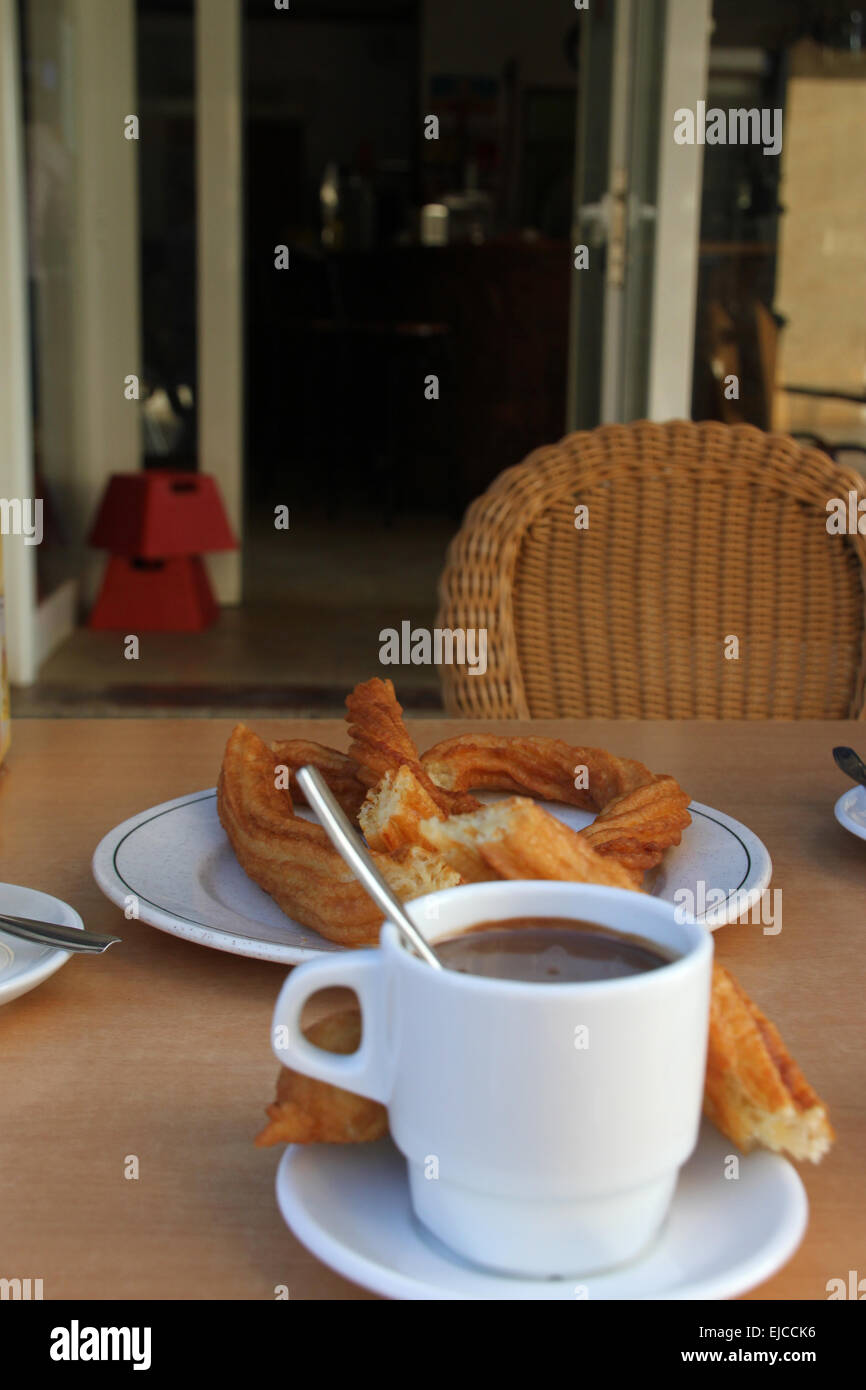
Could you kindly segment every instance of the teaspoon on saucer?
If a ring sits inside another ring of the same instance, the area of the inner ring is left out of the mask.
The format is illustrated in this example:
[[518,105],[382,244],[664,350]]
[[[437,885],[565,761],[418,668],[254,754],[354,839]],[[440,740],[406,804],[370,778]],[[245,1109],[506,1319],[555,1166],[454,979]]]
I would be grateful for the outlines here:
[[97,954],[104,952],[112,944],[119,943],[121,939],[114,936],[98,934],[71,927],[9,914],[0,913],[0,931],[40,945],[59,948],[71,952]]

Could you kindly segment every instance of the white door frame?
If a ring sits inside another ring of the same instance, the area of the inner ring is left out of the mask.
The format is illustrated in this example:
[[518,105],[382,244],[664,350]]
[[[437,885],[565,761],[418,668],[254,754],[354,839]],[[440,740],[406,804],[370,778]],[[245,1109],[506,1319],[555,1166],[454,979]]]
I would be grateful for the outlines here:
[[[103,559],[85,548],[85,538],[106,481],[112,472],[137,470],[141,462],[139,405],[124,398],[124,378],[140,372],[137,142],[124,139],[124,118],[135,113],[135,0],[67,0],[73,59],[69,79],[75,134],[73,193],[74,247],[69,268],[73,293],[71,354],[66,366],[76,397],[63,516],[86,595],[92,595]],[[29,268],[26,227],[27,209],[19,41],[15,0],[0,0],[0,317],[7,360],[0,367],[0,416],[7,428],[5,449],[0,454],[0,496],[24,498],[34,495],[30,368],[31,330],[27,292]],[[35,681],[40,663],[73,628],[78,585],[71,580],[37,604],[35,548],[9,536],[4,547],[9,672],[12,683],[26,685]]]
[[[243,517],[243,417],[242,92],[240,0],[196,0],[195,25],[196,84],[197,242],[198,453],[200,470],[216,478],[230,523],[241,542]],[[208,556],[208,568],[219,602],[236,605],[241,599],[241,560],[239,550]]]
[[[630,82],[632,66],[631,45],[633,41],[633,0],[616,0],[613,67],[611,84],[607,206],[606,211],[608,236],[606,280],[602,337],[602,369],[600,411],[600,424],[620,421],[624,383],[621,379],[624,328],[625,266],[614,263],[625,250],[627,233],[624,213],[628,191],[628,173],[630,122]],[[611,234],[617,221],[616,235]]]
[[[579,355],[592,339],[600,364],[597,400],[598,423],[627,421],[636,405],[649,419],[690,418],[702,185],[702,147],[675,144],[673,112],[679,107],[692,107],[706,96],[713,0],[654,0],[659,24],[665,23],[658,108],[642,113],[640,103],[650,100],[636,76],[639,63],[647,64],[647,54],[638,47],[639,0],[617,0],[600,23],[605,23],[610,74],[604,109],[597,112],[596,120],[607,123],[607,150],[606,188],[599,192],[597,174],[592,178],[591,201],[575,206],[575,245],[590,232],[607,245],[603,297],[587,310],[588,297],[580,295],[580,270],[573,281],[569,354],[567,420],[571,430],[591,402],[578,399]],[[642,198],[653,196],[636,163],[642,156],[634,144],[643,118],[658,122],[658,156],[653,203],[644,204]],[[635,273],[634,219],[655,221],[648,282]],[[585,96],[578,111],[576,198],[587,195],[581,176],[581,153],[592,136],[593,113]],[[648,337],[640,383],[628,376],[648,328]]]
[[678,145],[673,139],[675,109],[682,107],[695,110],[697,101],[706,99],[712,22],[712,0],[667,0],[667,11],[656,202],[657,206],[647,412],[649,420],[690,419],[699,256],[703,153],[703,145]]
[[[76,132],[74,310],[76,401],[75,420],[75,516],[68,518],[77,542],[85,541],[107,481],[113,473],[137,471],[141,465],[141,405],[125,395],[126,376],[141,374],[138,154],[140,141],[125,138],[125,117],[137,114],[135,0],[70,0],[74,29],[74,117]],[[83,548],[80,575],[85,600],[94,600],[106,557]]]
[[[4,425],[4,445],[0,452],[0,497],[22,499],[33,497],[33,463],[29,369],[30,339],[27,294],[26,202],[17,13],[16,0],[0,0],[0,323],[3,327],[0,363],[0,418]],[[9,679],[15,684],[30,684],[35,679],[38,661],[36,623],[36,576],[35,547],[25,544],[22,535],[2,538]]]

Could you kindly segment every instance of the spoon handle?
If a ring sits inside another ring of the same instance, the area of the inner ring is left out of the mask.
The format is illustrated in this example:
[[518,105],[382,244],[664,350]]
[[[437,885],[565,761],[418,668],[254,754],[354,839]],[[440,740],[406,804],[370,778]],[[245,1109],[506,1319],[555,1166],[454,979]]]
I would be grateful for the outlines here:
[[833,749],[833,756],[840,769],[855,782],[866,785],[866,766],[861,758],[851,747],[839,746]]
[[109,935],[104,935],[62,925],[22,917],[12,914],[0,913],[0,931],[30,942],[79,953],[101,953],[114,943],[118,943],[122,939]]
[[318,769],[308,765],[299,769],[296,776],[309,804],[315,811],[334,846],[368,893],[426,963],[438,969],[443,969],[440,961],[412,922],[399,900],[378,870],[367,848],[335,799]]

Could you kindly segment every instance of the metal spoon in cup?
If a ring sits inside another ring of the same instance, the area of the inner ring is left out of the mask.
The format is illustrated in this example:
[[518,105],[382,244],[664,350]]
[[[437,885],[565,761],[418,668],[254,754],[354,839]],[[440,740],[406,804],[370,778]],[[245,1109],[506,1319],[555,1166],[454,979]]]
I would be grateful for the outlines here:
[[333,845],[371,897],[398,929],[406,942],[426,963],[438,969],[445,969],[433,950],[411,921],[402,904],[380,873],[363,841],[332,794],[320,772],[308,764],[297,771],[297,781],[304,792],[308,803],[317,814]]

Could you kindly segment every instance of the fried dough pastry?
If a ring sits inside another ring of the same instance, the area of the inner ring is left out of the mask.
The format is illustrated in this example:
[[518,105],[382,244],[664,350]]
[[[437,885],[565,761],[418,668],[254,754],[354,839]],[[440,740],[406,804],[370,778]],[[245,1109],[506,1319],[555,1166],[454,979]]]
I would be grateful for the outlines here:
[[[280,759],[253,732],[238,724],[227,744],[219,777],[217,801],[219,817],[238,860],[250,878],[271,895],[285,914],[340,945],[356,947],[377,943],[382,915],[338,854],[321,825],[295,815],[290,792],[275,786],[275,769]],[[377,865],[400,898],[405,900],[460,883],[459,877],[439,856],[415,845],[392,854],[374,854]]]
[[[377,1102],[283,1067],[279,1074],[276,1101],[265,1109],[270,1121],[255,1141],[256,1146],[265,1147],[280,1143],[355,1143],[376,1141],[388,1131],[387,1109]],[[361,1011],[351,1008],[323,1018],[302,1031],[313,1045],[331,1053],[350,1054],[361,1045]]]
[[392,681],[373,678],[356,686],[345,700],[350,737],[350,754],[359,765],[361,778],[368,786],[375,785],[386,772],[404,765],[411,766],[419,761],[418,751],[403,722],[403,709],[398,702]]
[[[436,744],[422,755],[421,763],[437,785],[450,790],[484,789],[505,791],[597,811],[616,797],[652,780],[653,774],[640,762],[616,757],[605,750],[571,745],[562,740],[538,736],[510,736],[494,734],[472,733],[454,737]],[[587,768],[588,789],[575,788],[575,769],[581,765]]]
[[595,820],[580,833],[599,854],[613,858],[625,867],[642,872],[658,864],[669,847],[680,843],[682,832],[692,821],[688,810],[689,798],[673,777],[665,775],[653,776],[650,783],[619,796],[600,810]]
[[392,851],[414,844],[429,848],[420,832],[421,822],[427,819],[444,817],[442,810],[409,766],[405,765],[397,769],[387,771],[376,786],[369,789],[359,814],[359,824],[371,849]]
[[294,803],[307,805],[306,798],[296,779],[297,770],[305,765],[312,765],[319,770],[332,793],[350,819],[356,820],[367,790],[366,784],[360,779],[358,765],[351,757],[327,746],[303,740],[275,741],[271,746],[278,764],[285,765],[289,771],[289,789]]
[[707,1068],[704,1098],[704,1112],[742,1151],[749,1152],[757,1143],[799,1159],[818,1162],[829,1149],[835,1137],[825,1107],[788,1052],[778,1030],[757,1007],[725,967],[715,963],[713,974]]
[[[835,1139],[825,1107],[789,1054],[777,1029],[758,1009],[727,970],[717,963],[713,972],[708,1053],[703,1108],[708,1118],[745,1153],[760,1145],[802,1160],[820,1161]],[[387,1131],[387,1111],[379,1104],[284,1069],[280,1073],[277,1100],[267,1111],[271,1122],[255,1142],[260,1146],[282,1142],[360,1142],[377,1139]],[[307,1033],[311,1041],[332,1051],[351,1052],[359,1045],[361,1030],[360,1011],[351,1009],[315,1024]]]
[[[688,797],[671,776],[654,774],[640,762],[617,757],[604,749],[569,745],[561,740],[533,736],[519,737],[485,734],[466,734],[439,743],[422,755],[422,766],[436,784],[446,790],[462,791],[469,788],[509,791],[597,811],[594,823],[580,832],[600,855],[613,858],[630,870],[642,872],[658,863],[669,846],[680,843],[682,830],[689,825]],[[586,767],[588,788],[575,787],[575,769]]]
[[403,711],[398,701],[391,681],[374,678],[364,683],[358,684],[346,699],[350,738],[350,755],[359,764],[359,777],[368,786],[375,786],[386,773],[408,767],[443,814],[467,812],[479,808],[477,799],[461,791],[452,791],[438,787],[422,766],[418,751],[403,722]]
[[555,879],[636,889],[635,875],[613,859],[606,859],[592,848],[582,836],[565,825],[529,798],[515,797],[485,807],[474,813],[424,821],[419,828],[423,843],[432,846],[468,882],[498,877],[510,879]]

